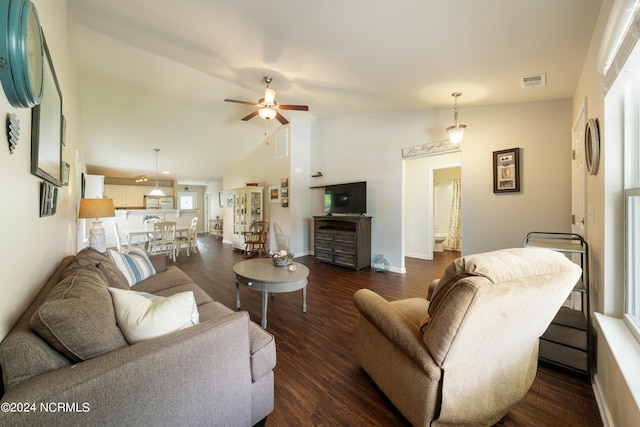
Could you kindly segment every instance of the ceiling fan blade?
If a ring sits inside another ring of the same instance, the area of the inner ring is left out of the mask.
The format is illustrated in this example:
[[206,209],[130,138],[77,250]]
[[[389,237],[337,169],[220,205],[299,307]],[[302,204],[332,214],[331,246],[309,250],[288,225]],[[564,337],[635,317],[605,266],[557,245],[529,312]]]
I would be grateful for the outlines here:
[[282,110],[293,110],[304,111],[308,111],[308,106],[304,105],[278,105],[278,108]]
[[289,123],[289,121],[283,116],[278,112],[276,112],[276,119],[283,125],[285,125]]
[[225,102],[230,102],[244,104],[254,106],[258,106],[256,103],[244,101],[229,99],[224,99]]
[[243,121],[247,121],[256,116],[257,114],[258,116],[258,111],[255,111],[253,112],[241,119]]

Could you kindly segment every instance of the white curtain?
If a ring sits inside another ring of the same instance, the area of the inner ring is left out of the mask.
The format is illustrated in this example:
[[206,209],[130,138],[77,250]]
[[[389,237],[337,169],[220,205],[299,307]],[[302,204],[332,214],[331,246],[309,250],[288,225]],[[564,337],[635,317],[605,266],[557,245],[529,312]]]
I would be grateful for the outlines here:
[[449,221],[449,228],[447,240],[447,248],[454,250],[461,251],[461,179],[452,180],[452,190],[451,207]]

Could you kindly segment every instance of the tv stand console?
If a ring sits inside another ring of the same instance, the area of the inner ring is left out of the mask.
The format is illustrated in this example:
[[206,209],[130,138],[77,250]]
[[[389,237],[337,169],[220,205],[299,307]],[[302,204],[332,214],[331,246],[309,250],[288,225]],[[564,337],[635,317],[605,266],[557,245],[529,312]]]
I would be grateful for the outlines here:
[[314,216],[314,258],[319,261],[355,269],[357,271],[371,265],[371,217],[363,216],[333,216]]

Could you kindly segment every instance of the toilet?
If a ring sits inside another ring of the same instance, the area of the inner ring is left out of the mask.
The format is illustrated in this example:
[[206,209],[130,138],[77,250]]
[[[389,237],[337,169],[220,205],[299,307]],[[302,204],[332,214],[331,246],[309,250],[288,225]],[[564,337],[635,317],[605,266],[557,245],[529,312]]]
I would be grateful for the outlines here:
[[435,243],[434,248],[434,252],[444,252],[444,248],[443,243],[446,239],[447,237],[447,233],[443,232],[435,232],[434,235]]

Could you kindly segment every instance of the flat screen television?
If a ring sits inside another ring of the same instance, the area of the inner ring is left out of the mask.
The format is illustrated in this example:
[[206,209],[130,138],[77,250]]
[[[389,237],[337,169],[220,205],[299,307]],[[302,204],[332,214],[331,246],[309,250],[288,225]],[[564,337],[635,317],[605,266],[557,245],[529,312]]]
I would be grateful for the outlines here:
[[366,181],[359,182],[331,185],[325,186],[324,199],[324,213],[328,215],[333,214],[365,214],[367,209],[366,202]]

